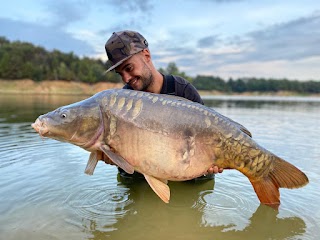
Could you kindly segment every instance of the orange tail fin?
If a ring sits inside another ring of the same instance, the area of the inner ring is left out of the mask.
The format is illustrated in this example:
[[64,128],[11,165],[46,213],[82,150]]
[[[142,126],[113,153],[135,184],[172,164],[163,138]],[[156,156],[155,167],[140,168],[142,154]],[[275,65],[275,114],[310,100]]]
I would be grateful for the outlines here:
[[309,182],[307,176],[301,171],[297,168],[291,164],[280,158],[276,157],[274,161],[273,168],[266,177],[257,180],[253,179],[249,179],[261,203],[272,207],[278,209],[280,202],[280,195],[279,188],[297,188],[301,187],[305,185]]

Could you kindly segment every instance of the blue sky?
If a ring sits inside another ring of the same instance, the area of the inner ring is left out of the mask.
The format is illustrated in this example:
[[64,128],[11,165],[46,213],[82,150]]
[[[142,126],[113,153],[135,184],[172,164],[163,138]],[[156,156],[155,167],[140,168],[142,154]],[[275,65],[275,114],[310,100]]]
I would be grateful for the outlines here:
[[0,35],[10,40],[26,41],[50,50],[56,49],[67,53],[73,51],[76,55],[107,60],[104,48],[104,44],[114,31],[120,31],[126,29],[138,31],[148,40],[151,53],[156,67],[166,67],[169,62],[175,62],[180,70],[191,76],[201,75],[210,75],[219,76],[225,79],[243,77],[285,78],[303,80],[320,80],[320,1],[314,0],[284,0],[280,1],[272,0],[160,0],[93,0],[89,1],[81,0],[11,0],[2,2],[0,14]]

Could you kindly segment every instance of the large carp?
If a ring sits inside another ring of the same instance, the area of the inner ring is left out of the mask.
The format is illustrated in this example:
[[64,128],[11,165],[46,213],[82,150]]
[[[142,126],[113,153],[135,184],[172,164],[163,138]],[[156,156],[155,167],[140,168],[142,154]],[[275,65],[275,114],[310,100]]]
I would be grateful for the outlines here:
[[249,131],[241,125],[205,106],[177,97],[120,89],[110,89],[96,94],[88,99],[69,105],[61,107],[38,118],[32,126],[41,136],[52,138],[61,141],[69,142],[91,152],[85,172],[92,175],[98,161],[108,156],[109,159],[128,173],[141,172],[153,190],[164,202],[168,203],[170,198],[170,190],[166,181],[182,181],[195,178],[204,174],[213,165],[226,169],[236,169],[248,177],[261,203],[277,208],[280,203],[279,187],[297,188],[309,183],[306,175],[294,166],[259,145],[252,139]]

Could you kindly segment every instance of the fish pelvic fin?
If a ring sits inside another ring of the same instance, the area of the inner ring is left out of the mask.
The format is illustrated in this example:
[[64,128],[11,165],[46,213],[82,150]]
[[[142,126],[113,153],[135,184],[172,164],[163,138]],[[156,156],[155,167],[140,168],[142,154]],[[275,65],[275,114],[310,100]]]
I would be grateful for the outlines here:
[[93,151],[95,152],[91,152],[90,156],[88,161],[84,172],[89,175],[93,175],[93,173],[99,160],[102,159],[102,152],[100,151]]
[[134,172],[134,167],[123,158],[119,155],[111,151],[109,147],[106,145],[101,145],[100,149],[109,157],[109,159],[126,172],[130,174],[133,174]]
[[281,158],[275,157],[274,161],[273,168],[268,175],[262,178],[255,180],[249,178],[250,181],[261,203],[272,207],[278,209],[280,202],[280,197],[279,188],[298,188],[306,185],[309,181],[306,175],[296,167]]
[[170,197],[170,189],[167,184],[167,181],[165,180],[161,180],[151,176],[144,174],[144,176],[146,180],[152,189],[165,203],[169,203]]

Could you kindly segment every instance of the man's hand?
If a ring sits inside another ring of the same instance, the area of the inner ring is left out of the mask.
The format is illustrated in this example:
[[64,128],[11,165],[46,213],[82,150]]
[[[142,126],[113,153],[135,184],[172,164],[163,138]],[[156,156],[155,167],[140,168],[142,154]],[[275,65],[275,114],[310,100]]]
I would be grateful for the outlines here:
[[217,166],[213,165],[215,166],[210,167],[207,172],[207,174],[213,174],[214,172],[214,174],[218,173],[222,173],[223,172],[223,168],[218,168],[218,166]]

